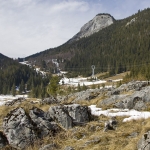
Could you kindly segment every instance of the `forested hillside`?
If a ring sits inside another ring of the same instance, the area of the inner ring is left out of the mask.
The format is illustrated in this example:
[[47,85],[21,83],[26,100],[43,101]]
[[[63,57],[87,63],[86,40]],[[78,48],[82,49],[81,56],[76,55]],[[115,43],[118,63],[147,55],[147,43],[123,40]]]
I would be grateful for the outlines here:
[[49,82],[49,78],[50,79],[48,75],[43,77],[39,74],[33,69],[28,67],[29,66],[19,64],[18,62],[5,56],[1,54],[0,55],[0,94],[13,94],[13,95],[17,94],[15,89],[19,88],[18,89],[18,95],[19,93],[21,94],[26,92],[30,90],[31,91],[30,95],[33,97],[44,97],[46,93],[46,89],[45,88]]
[[141,68],[144,65],[149,65],[150,61],[150,10],[149,8],[140,12],[140,11],[133,15],[125,19],[121,20],[115,21],[115,23],[104,29],[96,33],[91,36],[72,43],[71,44],[67,43],[57,48],[44,51],[28,57],[29,60],[49,60],[53,58],[57,58],[59,60],[64,59],[62,67],[64,66],[65,70],[78,72],[76,73],[80,74],[89,75],[91,74],[91,65],[95,65],[96,69],[95,72],[101,72],[108,71],[112,74],[114,74],[129,70],[137,66]]

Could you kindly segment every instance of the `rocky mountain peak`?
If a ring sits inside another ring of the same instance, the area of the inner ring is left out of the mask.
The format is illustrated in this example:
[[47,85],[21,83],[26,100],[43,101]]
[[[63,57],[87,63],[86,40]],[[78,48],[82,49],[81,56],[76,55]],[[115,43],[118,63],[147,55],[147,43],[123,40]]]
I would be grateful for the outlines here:
[[114,23],[115,19],[109,14],[97,14],[94,18],[87,23],[81,28],[80,32],[79,32],[69,41],[73,42],[71,41],[76,41],[84,37],[87,37],[109,26]]

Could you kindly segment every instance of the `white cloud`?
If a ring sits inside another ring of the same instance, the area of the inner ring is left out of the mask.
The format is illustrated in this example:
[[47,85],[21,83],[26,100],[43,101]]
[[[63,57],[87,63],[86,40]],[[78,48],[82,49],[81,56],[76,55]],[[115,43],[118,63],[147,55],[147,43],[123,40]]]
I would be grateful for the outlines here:
[[75,11],[87,11],[89,8],[88,3],[83,1],[63,1],[59,3],[54,5],[51,9],[52,12],[58,12],[56,13],[64,11],[66,12]]

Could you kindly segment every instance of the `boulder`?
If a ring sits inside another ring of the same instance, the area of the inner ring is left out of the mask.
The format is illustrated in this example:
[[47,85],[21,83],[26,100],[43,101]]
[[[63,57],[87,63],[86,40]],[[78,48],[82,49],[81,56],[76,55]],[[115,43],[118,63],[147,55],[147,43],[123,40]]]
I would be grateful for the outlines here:
[[54,122],[50,119],[46,117],[45,112],[42,110],[38,108],[35,107],[31,109],[29,113],[29,115],[32,120],[36,126],[38,130],[38,137],[41,138],[46,136],[50,133],[55,133],[60,130],[60,127]]
[[5,147],[8,143],[7,139],[4,134],[0,131],[0,148],[1,148]]
[[25,111],[21,108],[17,108],[13,110],[4,118],[3,125],[3,129],[4,133],[6,136],[8,141],[11,146],[17,149],[23,149],[34,142],[34,139],[36,139],[36,134],[34,130],[34,127],[31,122],[30,118],[26,115]]
[[71,104],[73,105],[68,105],[54,106],[50,107],[50,108],[48,112],[49,118],[51,118],[61,124],[64,128],[69,129],[67,128],[71,128],[75,125],[80,125],[85,123],[89,121],[90,119],[90,111],[87,106],[82,106],[78,104]]
[[140,150],[150,150],[150,131],[146,132],[148,133],[145,133],[139,141],[137,145],[137,149]]
[[83,123],[91,121],[90,120],[90,114],[91,116],[89,108],[86,106],[82,106],[78,104],[73,104],[71,105],[63,105],[66,107],[69,114],[72,118],[73,119],[73,123],[76,123],[74,124],[79,123]]

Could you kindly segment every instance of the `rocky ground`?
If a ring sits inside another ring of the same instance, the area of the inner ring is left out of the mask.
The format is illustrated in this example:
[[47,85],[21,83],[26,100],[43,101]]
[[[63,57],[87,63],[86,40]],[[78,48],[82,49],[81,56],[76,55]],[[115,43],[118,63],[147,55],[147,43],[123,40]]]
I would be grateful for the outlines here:
[[150,119],[144,120],[133,120],[124,124],[123,121],[124,117],[113,117],[109,118],[102,115],[97,117],[92,115],[90,107],[88,105],[94,104],[103,109],[110,108],[130,109],[134,109],[140,111],[150,110],[150,87],[148,82],[134,81],[127,84],[124,84],[117,88],[89,89],[85,91],[79,92],[65,96],[55,98],[51,96],[48,98],[38,101],[16,101],[10,105],[1,106],[1,113],[0,120],[1,118],[0,144],[0,148],[6,150],[20,149],[37,150],[35,149],[43,150],[60,149],[64,150],[83,149],[93,149],[97,150],[102,149],[114,149],[149,150],[150,146],[149,142],[150,132]]

